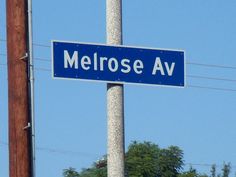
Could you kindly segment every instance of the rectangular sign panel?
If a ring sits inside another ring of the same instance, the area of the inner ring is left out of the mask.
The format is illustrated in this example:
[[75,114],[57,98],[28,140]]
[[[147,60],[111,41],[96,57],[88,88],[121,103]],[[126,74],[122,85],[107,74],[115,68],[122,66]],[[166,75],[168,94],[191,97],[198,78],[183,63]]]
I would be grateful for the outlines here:
[[185,87],[185,59],[184,51],[179,50],[157,49],[139,48],[135,47],[117,46],[94,44],[76,43],[72,42],[52,41],[52,47],[53,77],[58,78],[79,79],[84,80],[105,81],[111,83],[127,83],[140,84],[159,85]]

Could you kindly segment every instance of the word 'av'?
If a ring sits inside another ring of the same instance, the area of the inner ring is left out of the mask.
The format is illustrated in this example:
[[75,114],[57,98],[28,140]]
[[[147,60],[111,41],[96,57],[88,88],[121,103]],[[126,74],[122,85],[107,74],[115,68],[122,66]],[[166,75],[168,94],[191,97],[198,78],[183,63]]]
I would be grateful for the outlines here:
[[[143,60],[138,59],[134,60],[131,60],[127,58],[118,59],[114,57],[111,57],[99,56],[99,54],[95,52],[92,56],[84,55],[80,56],[78,51],[74,51],[72,55],[70,55],[68,51],[64,49],[64,68],[83,69],[81,70],[87,71],[91,70],[96,71],[103,71],[107,69],[112,73],[117,72],[121,72],[125,74],[130,74],[128,73],[133,72],[136,74],[142,74],[145,70],[145,66]],[[163,75],[172,76],[175,68],[175,62],[162,62],[161,58],[160,57],[156,57],[152,65],[153,65],[152,70],[146,72],[151,72],[152,75],[156,75],[159,74]]]

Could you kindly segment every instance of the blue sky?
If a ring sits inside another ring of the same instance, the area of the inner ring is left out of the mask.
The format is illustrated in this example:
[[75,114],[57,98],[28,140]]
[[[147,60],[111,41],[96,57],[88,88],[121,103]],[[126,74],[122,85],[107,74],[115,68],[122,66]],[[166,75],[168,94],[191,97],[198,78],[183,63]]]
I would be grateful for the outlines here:
[[[53,80],[51,76],[51,61],[43,61],[38,59],[51,60],[50,40],[60,40],[96,43],[106,43],[105,0],[72,0],[68,1],[42,0],[33,2],[33,25],[34,41],[35,73],[36,142],[36,172],[38,177],[62,176],[62,170],[69,167],[73,167],[79,170],[88,167],[106,152],[106,83],[74,81],[70,80]],[[184,159],[186,163],[201,164],[221,164],[225,161],[233,165],[231,177],[236,171],[236,134],[235,127],[236,123],[235,114],[236,87],[235,82],[211,80],[187,77],[187,87],[183,89],[173,88],[125,85],[125,127],[126,149],[132,140],[145,141],[151,141],[164,148],[174,144],[184,150]],[[183,0],[179,1],[171,0],[148,0],[144,1],[123,0],[123,37],[124,45],[160,48],[182,49],[186,51],[186,57],[187,63],[198,63],[236,67],[236,0],[224,0]],[[7,146],[8,138],[7,129],[8,125],[7,108],[7,71],[6,66],[0,65],[0,176],[8,176],[8,151]],[[187,64],[187,76],[192,75],[231,79],[235,79],[236,69],[210,67]],[[0,0],[0,39],[6,39],[5,0]],[[225,91],[188,87],[192,85],[197,86],[232,89],[232,91]],[[211,167],[192,165],[201,172],[209,172]],[[6,46],[4,41],[0,41],[0,54],[6,54]],[[6,63],[6,56],[1,55],[0,64]],[[43,47],[36,44],[42,44],[47,46]]]

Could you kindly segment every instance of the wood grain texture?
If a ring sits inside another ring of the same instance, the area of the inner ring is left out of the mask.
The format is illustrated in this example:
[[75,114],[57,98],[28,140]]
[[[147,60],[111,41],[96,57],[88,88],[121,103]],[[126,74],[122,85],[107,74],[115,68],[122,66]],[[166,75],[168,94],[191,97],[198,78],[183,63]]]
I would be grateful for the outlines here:
[[30,164],[30,130],[28,129],[24,130],[24,127],[29,123],[29,117],[28,86],[27,57],[26,60],[19,59],[26,55],[27,49],[27,8],[27,0],[6,0],[7,10],[7,44],[8,66],[8,88],[9,122],[9,163],[10,177],[30,177]]

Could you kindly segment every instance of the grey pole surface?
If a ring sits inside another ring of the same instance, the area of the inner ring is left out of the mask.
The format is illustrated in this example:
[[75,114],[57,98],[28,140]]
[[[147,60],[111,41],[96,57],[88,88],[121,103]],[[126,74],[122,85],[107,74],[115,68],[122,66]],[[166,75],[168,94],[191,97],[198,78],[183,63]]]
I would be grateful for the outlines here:
[[32,20],[32,0],[28,0],[28,41],[28,60],[29,58],[28,67],[28,73],[29,85],[29,89],[30,115],[30,119],[31,143],[31,177],[36,177],[36,173],[35,156],[35,117],[34,98],[34,72],[33,53],[33,30],[32,25],[33,27]]
[[[107,165],[108,177],[124,177],[125,170],[124,169],[124,111],[124,93],[122,84],[115,84],[107,83],[107,107],[108,129],[108,140]],[[107,44],[114,45],[122,45],[122,0],[106,0],[106,18]]]

